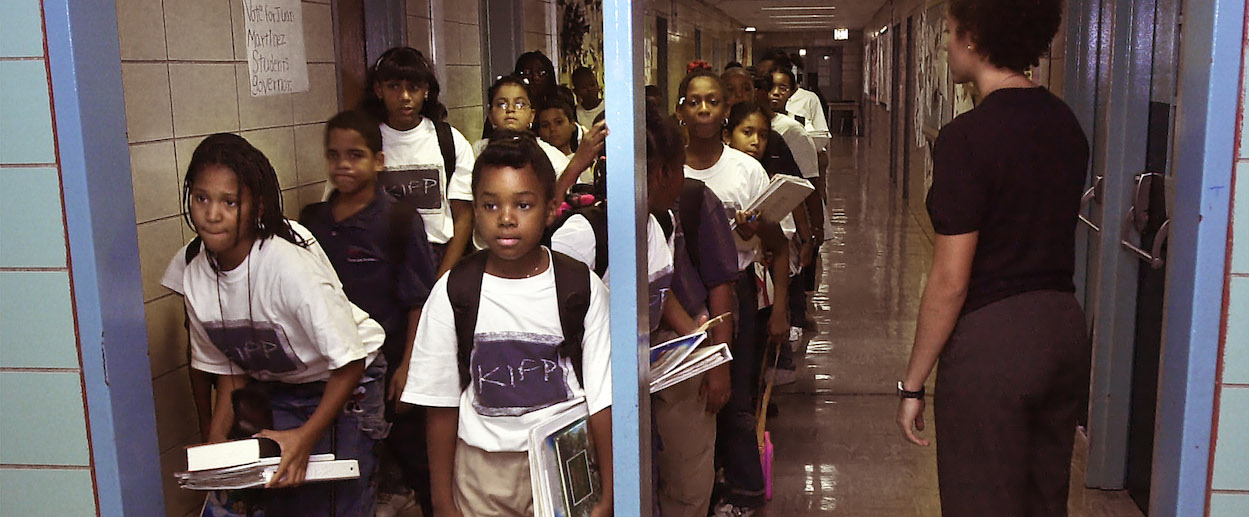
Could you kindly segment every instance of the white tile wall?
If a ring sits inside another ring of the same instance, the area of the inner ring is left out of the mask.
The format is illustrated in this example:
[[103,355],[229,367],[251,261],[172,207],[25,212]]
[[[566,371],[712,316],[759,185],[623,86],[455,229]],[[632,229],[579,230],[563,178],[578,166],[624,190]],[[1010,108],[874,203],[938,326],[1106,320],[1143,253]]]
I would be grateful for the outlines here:
[[122,63],[123,91],[127,125],[128,141],[133,142],[167,139],[173,136],[173,119],[171,103],[168,65],[164,63]]
[[167,57],[166,50],[164,14],[158,3],[147,0],[116,0],[120,49],[122,60],[162,60]]
[[180,212],[181,185],[176,170],[173,141],[164,140],[150,143],[131,145],[130,150],[131,170],[135,199],[145,200],[135,205],[136,222],[140,223],[174,216]]
[[[232,5],[239,3],[228,0],[163,0],[163,6],[166,28],[166,45],[170,59],[179,60],[230,60],[236,53],[231,37],[230,13]],[[236,6],[234,10],[242,12],[241,6]],[[152,10],[156,10],[156,5],[152,5]]]
[[169,67],[170,77],[170,91],[173,105],[174,135],[179,137],[210,134],[216,132],[230,132],[239,130],[238,97],[236,91],[235,65],[230,63],[171,63]]
[[151,372],[154,377],[159,377],[176,369],[186,366],[188,362],[187,349],[187,331],[183,325],[185,310],[182,296],[172,294],[155,299],[144,306],[147,317],[147,331],[149,342],[149,359]]

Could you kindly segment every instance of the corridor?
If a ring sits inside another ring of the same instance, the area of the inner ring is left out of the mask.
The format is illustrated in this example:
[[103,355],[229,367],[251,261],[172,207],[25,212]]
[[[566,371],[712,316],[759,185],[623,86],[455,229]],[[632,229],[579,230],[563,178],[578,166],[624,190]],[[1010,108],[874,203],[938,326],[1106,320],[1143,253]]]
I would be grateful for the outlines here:
[[[878,143],[868,148],[868,138],[834,137],[829,175],[829,211],[834,231],[822,249],[823,274],[813,301],[817,331],[807,331],[805,353],[796,354],[798,382],[778,389],[773,397],[779,412],[767,421],[775,449],[774,495],[766,514],[773,516],[832,515],[874,517],[940,516],[934,446],[923,448],[906,443],[893,423],[897,402],[895,386],[908,358],[920,295],[931,257],[932,237],[924,215],[911,213],[889,180],[887,146]],[[1082,489],[1082,454],[1088,443],[1078,437],[1070,507],[1072,517],[1141,516],[1126,493]],[[923,434],[932,439],[931,403],[925,418],[929,426]]]

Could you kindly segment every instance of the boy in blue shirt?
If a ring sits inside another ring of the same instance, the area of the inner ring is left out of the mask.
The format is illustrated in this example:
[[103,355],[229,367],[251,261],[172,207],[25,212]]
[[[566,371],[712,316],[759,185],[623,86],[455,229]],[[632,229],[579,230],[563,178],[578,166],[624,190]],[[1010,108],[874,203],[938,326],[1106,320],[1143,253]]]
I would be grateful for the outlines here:
[[387,419],[393,423],[387,443],[404,475],[406,484],[415,490],[426,512],[431,512],[427,460],[424,448],[424,418],[419,408],[398,408],[398,397],[408,376],[407,370],[420,313],[435,278],[436,258],[427,239],[423,221],[413,208],[384,193],[377,181],[385,160],[378,121],[363,112],[346,110],[327,121],[325,140],[328,175],[333,188],[327,201],[308,205],[301,213],[300,222],[310,230],[325,251],[342,283],[347,297],[383,326],[386,336],[382,350],[390,367],[387,373],[386,396],[393,403],[387,407]]
[[[585,401],[589,411],[588,426],[600,467],[601,496],[591,515],[610,515],[612,491],[610,347],[607,292],[602,282],[582,264],[539,245],[547,225],[553,222],[557,207],[554,169],[532,135],[500,130],[476,160],[473,173],[474,224],[487,249],[465,258],[435,284],[421,317],[408,380],[401,401],[427,407],[431,481],[436,515],[533,515],[534,509],[528,462],[528,433],[534,426]],[[588,305],[585,309],[580,343],[565,342],[564,294],[556,289],[561,274],[571,274],[588,283]],[[458,302],[463,285],[449,286],[471,268],[479,268],[472,296],[476,311],[469,315]],[[471,319],[463,330],[456,324]]]

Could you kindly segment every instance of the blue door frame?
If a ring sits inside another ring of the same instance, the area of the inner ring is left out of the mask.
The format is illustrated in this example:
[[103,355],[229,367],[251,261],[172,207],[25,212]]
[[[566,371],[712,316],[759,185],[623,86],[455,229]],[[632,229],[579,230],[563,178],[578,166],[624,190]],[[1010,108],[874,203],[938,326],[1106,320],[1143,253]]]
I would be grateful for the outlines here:
[[612,405],[615,515],[640,516],[652,509],[649,371],[649,313],[646,300],[647,284],[645,238],[647,198],[642,71],[642,6],[631,0],[605,0],[603,4],[606,119],[612,127],[607,140],[608,252],[614,278],[610,304],[612,354]]
[[[1244,0],[1214,0],[1184,3],[1184,28],[1180,44],[1179,88],[1173,166],[1181,172],[1174,188],[1168,256],[1163,343],[1159,382],[1150,515],[1200,516],[1205,514],[1215,382],[1222,309],[1235,129],[1238,108],[1245,7]],[[1066,96],[1091,135],[1096,124],[1111,123],[1114,132],[1132,131],[1139,118],[1125,101],[1139,85],[1140,71],[1133,58],[1148,62],[1149,56],[1131,56],[1136,40],[1127,36],[1137,29],[1131,21],[1143,19],[1137,7],[1153,3],[1136,0],[1072,0],[1068,11]],[[1089,485],[1103,488],[1122,487],[1126,421],[1120,404],[1127,399],[1132,334],[1116,327],[1114,320],[1132,315],[1114,314],[1114,298],[1124,299],[1122,292],[1110,293],[1119,282],[1096,280],[1088,285],[1091,310],[1101,309],[1095,328],[1101,338],[1115,340],[1104,346],[1119,353],[1095,354],[1095,369],[1101,366],[1103,378],[1094,377],[1091,388]],[[1106,267],[1106,254],[1120,254],[1116,222],[1123,212],[1105,206],[1102,231],[1117,234],[1103,237],[1102,250],[1089,249],[1099,256],[1090,267]],[[1112,138],[1108,148],[1094,151],[1107,154],[1106,170],[1125,165],[1113,161],[1128,156],[1120,138]],[[1098,279],[1108,271],[1081,271],[1081,278]],[[1107,102],[1107,117],[1094,121],[1097,106]],[[1117,37],[1102,32],[1109,22],[1123,33]],[[1102,60],[1095,49],[1109,44],[1110,58]],[[1107,182],[1107,192],[1116,187]]]
[[71,270],[99,514],[106,516],[164,516],[158,447],[142,294],[132,185],[123,100],[116,7],[113,2],[87,2],[76,0],[43,0],[58,152],[60,161]]

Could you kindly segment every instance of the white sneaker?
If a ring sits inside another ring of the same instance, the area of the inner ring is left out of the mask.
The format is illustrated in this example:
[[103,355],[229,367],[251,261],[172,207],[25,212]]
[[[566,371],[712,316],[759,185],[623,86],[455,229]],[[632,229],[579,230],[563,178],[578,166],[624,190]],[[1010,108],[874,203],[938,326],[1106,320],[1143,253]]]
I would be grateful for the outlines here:
[[406,489],[404,493],[399,494],[387,493],[380,493],[378,496],[378,502],[375,514],[375,517],[397,517],[401,515],[406,511],[416,506],[415,493],[410,489]]
[[736,506],[729,503],[725,503],[716,507],[713,515],[716,517],[751,517],[756,514],[756,509]]

